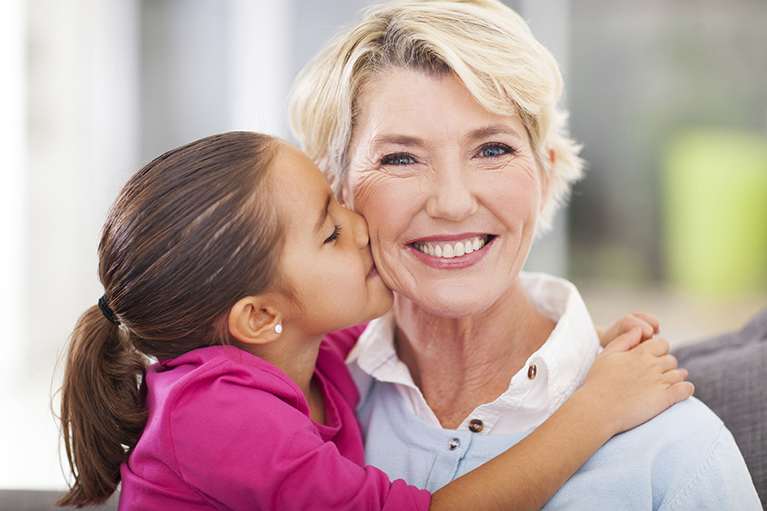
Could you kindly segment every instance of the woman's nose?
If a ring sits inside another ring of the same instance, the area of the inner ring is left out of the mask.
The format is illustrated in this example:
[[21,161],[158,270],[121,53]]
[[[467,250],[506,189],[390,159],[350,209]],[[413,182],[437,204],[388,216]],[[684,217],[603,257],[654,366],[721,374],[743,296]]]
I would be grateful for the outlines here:
[[475,213],[479,207],[472,188],[471,178],[461,168],[453,168],[440,172],[433,173],[429,177],[434,180],[431,193],[426,203],[426,211],[429,216],[435,218],[442,218],[455,221],[465,218]]

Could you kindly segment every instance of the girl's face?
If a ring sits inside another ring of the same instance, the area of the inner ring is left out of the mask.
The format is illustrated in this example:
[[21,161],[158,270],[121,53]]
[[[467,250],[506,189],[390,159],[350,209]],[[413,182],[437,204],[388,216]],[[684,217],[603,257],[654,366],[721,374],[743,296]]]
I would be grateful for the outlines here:
[[320,335],[366,322],[385,313],[392,305],[392,294],[378,274],[370,252],[368,232],[365,221],[361,216],[342,206],[336,201],[326,180],[314,163],[302,152],[287,142],[281,142],[270,165],[276,206],[286,225],[285,249],[281,259],[281,274],[292,286],[292,296],[299,306],[287,310],[283,316],[285,328],[302,335]]
[[342,191],[344,203],[364,216],[369,226],[372,251],[380,272],[389,287],[435,315],[450,317],[467,317],[487,310],[511,288],[523,266],[533,239],[538,215],[545,202],[548,184],[535,158],[525,126],[517,116],[504,116],[489,112],[477,102],[456,76],[431,77],[415,71],[391,69],[379,75],[366,84],[358,101],[358,114],[349,148],[349,172]]

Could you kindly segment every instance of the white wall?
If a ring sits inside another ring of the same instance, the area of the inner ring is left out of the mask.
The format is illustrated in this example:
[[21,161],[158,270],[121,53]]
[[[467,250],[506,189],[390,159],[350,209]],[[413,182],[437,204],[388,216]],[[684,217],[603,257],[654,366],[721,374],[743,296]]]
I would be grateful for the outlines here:
[[62,487],[64,482],[58,462],[57,431],[50,405],[52,387],[58,386],[53,374],[57,357],[79,314],[96,300],[100,293],[95,271],[95,248],[106,208],[120,185],[120,169],[133,169],[137,163],[137,77],[135,67],[138,42],[136,0],[71,0],[65,3],[52,0],[6,0],[0,9],[3,78],[2,109],[3,178],[1,222],[9,243],[1,250],[3,281],[0,292],[4,325],[0,433],[0,487]]
[[0,316],[4,329],[0,369],[0,488],[63,489],[66,482],[60,466],[58,433],[51,406],[51,394],[60,384],[61,374],[53,369],[79,314],[96,303],[103,290],[97,280],[96,250],[106,211],[125,180],[159,152],[209,133],[234,129],[262,130],[285,137],[285,98],[291,79],[291,1],[247,0],[5,0],[0,3],[0,141],[3,158],[0,215],[3,243],[0,255]]
[[[527,20],[534,35],[555,57],[567,82],[570,46],[569,33],[570,0],[519,0],[516,5],[506,2],[513,8],[517,8],[519,13]],[[567,232],[568,208],[564,207],[555,217],[552,230],[534,243],[525,265],[526,271],[541,271],[566,278],[568,274],[568,237]],[[562,101],[567,106],[566,94]]]
[[[25,295],[24,290],[26,235],[25,227],[26,191],[26,159],[25,114],[26,56],[25,47],[26,26],[23,0],[8,0],[0,4],[0,68],[4,77],[0,84],[0,152],[3,156],[2,181],[0,188],[0,228],[3,238],[0,254],[0,322],[4,330],[3,355],[0,359],[0,388],[6,387],[17,379],[23,358]],[[0,400],[0,409],[4,408],[4,400]],[[0,394],[0,399],[7,396]]]
[[229,19],[229,45],[228,54],[231,60],[229,71],[228,100],[229,129],[259,131],[286,138],[288,134],[286,107],[286,96],[292,82],[293,75],[291,66],[294,47],[295,30],[293,21],[296,10],[295,2],[291,0],[231,0]]

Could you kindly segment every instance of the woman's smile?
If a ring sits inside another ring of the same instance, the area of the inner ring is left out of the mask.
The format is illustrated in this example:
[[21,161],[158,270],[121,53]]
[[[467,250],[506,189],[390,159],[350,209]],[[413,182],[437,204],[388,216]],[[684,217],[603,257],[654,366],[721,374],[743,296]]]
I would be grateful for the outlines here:
[[407,250],[420,262],[432,268],[448,270],[454,270],[466,268],[476,265],[485,258],[492,242],[497,238],[493,235],[477,235],[436,236],[427,238],[422,238],[406,245]]
[[367,82],[359,98],[359,111],[349,150],[349,171],[344,196],[351,199],[351,206],[365,217],[369,226],[372,253],[382,277],[390,288],[435,314],[465,317],[485,310],[515,285],[517,275],[522,268],[535,231],[538,214],[545,200],[546,188],[541,169],[535,159],[524,126],[518,117],[493,114],[477,103],[460,80],[451,75],[434,77],[407,70],[392,70]]
[[427,240],[425,239],[408,244],[417,250],[431,257],[448,259],[457,258],[470,254],[483,248],[491,237],[482,235],[459,239],[457,242],[451,241]]

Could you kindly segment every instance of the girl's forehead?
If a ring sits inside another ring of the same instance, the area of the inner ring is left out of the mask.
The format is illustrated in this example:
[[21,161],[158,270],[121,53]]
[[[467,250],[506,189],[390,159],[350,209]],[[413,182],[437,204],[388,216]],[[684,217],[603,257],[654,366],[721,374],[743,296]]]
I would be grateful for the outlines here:
[[330,191],[329,184],[318,168],[305,153],[287,142],[282,141],[278,144],[270,169],[273,186],[274,198],[275,202],[285,205],[296,204],[298,208],[291,208],[298,212],[312,208],[317,202],[324,203]]

